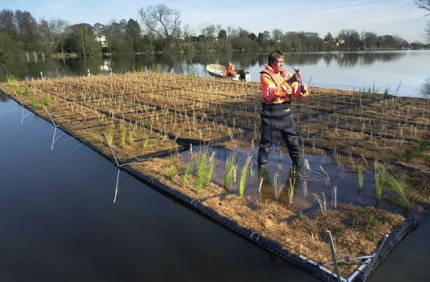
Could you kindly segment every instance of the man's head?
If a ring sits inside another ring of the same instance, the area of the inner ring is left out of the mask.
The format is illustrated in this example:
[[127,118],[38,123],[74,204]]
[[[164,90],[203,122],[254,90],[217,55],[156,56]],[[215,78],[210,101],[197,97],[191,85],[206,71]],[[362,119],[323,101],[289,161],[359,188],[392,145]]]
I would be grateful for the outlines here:
[[284,61],[284,53],[279,50],[274,50],[270,52],[268,58],[268,64],[272,67],[275,72],[279,72],[283,69]]

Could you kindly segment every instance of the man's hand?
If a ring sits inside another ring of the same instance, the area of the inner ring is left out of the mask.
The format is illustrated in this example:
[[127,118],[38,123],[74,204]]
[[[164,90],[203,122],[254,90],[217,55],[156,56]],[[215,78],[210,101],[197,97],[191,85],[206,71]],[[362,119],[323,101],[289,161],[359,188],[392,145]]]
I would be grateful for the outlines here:
[[302,79],[302,75],[300,71],[297,72],[296,72],[288,79],[288,83],[291,85],[293,82],[300,81]]
[[300,95],[305,97],[309,95],[308,88],[309,87],[305,84],[303,83],[302,82],[301,87]]

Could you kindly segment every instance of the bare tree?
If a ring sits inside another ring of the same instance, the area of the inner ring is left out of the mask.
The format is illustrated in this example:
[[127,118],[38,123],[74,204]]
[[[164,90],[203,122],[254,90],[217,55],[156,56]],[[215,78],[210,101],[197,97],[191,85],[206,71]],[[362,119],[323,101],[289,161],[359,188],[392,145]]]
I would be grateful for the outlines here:
[[342,48],[343,49],[356,50],[360,48],[361,42],[359,33],[356,30],[352,29],[344,29],[339,32],[338,36],[339,40],[343,41]]
[[414,0],[414,2],[418,8],[426,10],[430,12],[430,0]]
[[109,47],[110,52],[127,52],[131,51],[129,45],[126,40],[126,33],[127,21],[123,20],[119,22],[115,20],[111,20],[109,23],[104,26],[102,32],[105,37]]
[[76,49],[81,55],[86,56],[93,54],[100,51],[100,46],[96,40],[94,35],[92,26],[88,24],[84,23],[79,23],[81,24],[77,24],[67,27],[70,31],[70,37],[72,41],[76,44]]
[[207,38],[214,38],[216,34],[216,29],[215,25],[207,23],[200,25],[200,30],[201,34],[205,36]]
[[[423,9],[429,12],[426,16],[428,16],[430,15],[430,0],[414,0],[414,2],[418,8]],[[428,22],[427,20],[427,25],[425,29],[427,40],[428,41],[430,41],[430,19]]]
[[16,25],[15,27],[14,20],[14,12],[11,10],[3,9],[5,10],[0,11],[0,30],[11,36],[16,34],[17,32]]
[[184,42],[183,47],[184,51],[188,53],[194,53],[195,51],[195,47],[193,43],[195,42],[196,38],[196,34],[195,30],[191,28],[189,24],[186,24],[183,29],[183,34],[182,32]]
[[125,28],[126,36],[126,38],[129,42],[135,52],[139,52],[139,42],[141,38],[141,30],[140,26],[137,21],[133,20],[134,19],[129,19]]
[[106,25],[99,23],[95,23],[93,26],[94,35],[99,36],[103,36],[106,30]]
[[375,49],[377,46],[377,34],[376,34],[372,32],[364,32],[363,30],[361,37],[365,48],[370,50],[371,49]]
[[42,51],[45,55],[49,55],[53,53],[57,48],[61,40],[64,35],[65,30],[68,25],[66,21],[58,19],[56,20],[50,20],[49,22],[45,20],[41,20],[38,29],[39,36],[40,40],[39,43],[42,49]]
[[427,39],[427,41],[430,41],[430,19],[427,23],[427,27],[426,25],[425,29]]
[[188,38],[188,40],[192,36],[196,34],[195,30],[188,24],[184,26],[183,31],[183,35],[184,39]]
[[276,28],[272,30],[272,37],[274,41],[279,42],[281,39],[283,35],[283,34],[282,30],[281,30],[277,28]]
[[37,30],[38,26],[37,22],[34,18],[29,12],[17,10],[15,13],[15,19],[19,38],[21,39],[24,44],[24,49],[28,51],[37,51]]
[[229,25],[230,26],[227,26],[226,30],[227,34],[227,38],[229,39],[233,36],[236,36],[237,34],[237,30],[233,27]]
[[143,8],[139,9],[139,13],[141,17],[142,22],[146,28],[149,33],[156,33],[159,37],[168,39],[179,38],[181,33],[180,24],[181,24],[179,11],[170,8],[163,4],[155,6],[150,6],[145,9]]

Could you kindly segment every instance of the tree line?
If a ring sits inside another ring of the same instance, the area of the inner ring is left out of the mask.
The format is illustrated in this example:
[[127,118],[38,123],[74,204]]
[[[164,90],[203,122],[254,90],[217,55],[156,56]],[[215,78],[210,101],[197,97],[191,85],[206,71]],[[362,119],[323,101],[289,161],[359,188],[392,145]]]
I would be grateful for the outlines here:
[[[174,10],[163,4],[139,9],[140,23],[133,19],[117,21],[113,20],[106,24],[97,23],[92,25],[86,23],[72,24],[60,19],[38,21],[27,11],[14,11],[5,9],[0,12],[0,58],[7,56],[33,53],[44,56],[67,55],[91,56],[97,54],[138,54],[151,52],[212,53],[229,53],[237,51],[244,52],[267,52],[275,48],[288,52],[331,51],[379,50],[413,48],[426,48],[430,46],[419,42],[410,43],[398,36],[388,35],[378,35],[372,32],[364,31],[360,33],[353,29],[342,30],[336,35],[332,35],[329,31],[322,39],[317,33],[309,32],[284,31],[276,29],[255,34],[243,28],[226,27],[207,24],[200,27],[198,33],[188,25],[181,27],[181,18],[178,10]],[[418,7],[426,9],[430,0],[416,1]]]

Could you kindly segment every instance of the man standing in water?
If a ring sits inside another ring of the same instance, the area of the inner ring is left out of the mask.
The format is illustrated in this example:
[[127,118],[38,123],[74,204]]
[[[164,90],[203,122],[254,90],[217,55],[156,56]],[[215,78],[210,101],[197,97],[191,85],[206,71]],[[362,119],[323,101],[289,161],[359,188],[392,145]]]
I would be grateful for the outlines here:
[[293,74],[289,73],[283,68],[284,64],[284,54],[278,50],[274,50],[269,53],[268,60],[264,70],[260,72],[260,79],[263,99],[262,108],[260,113],[261,121],[261,137],[257,160],[259,169],[263,168],[269,161],[269,154],[273,144],[275,131],[279,131],[283,139],[287,146],[290,157],[295,167],[300,168],[302,164],[302,160],[300,154],[300,145],[294,122],[291,105],[291,97],[300,98],[304,98],[309,95],[308,86],[300,82],[302,75],[298,70]]

